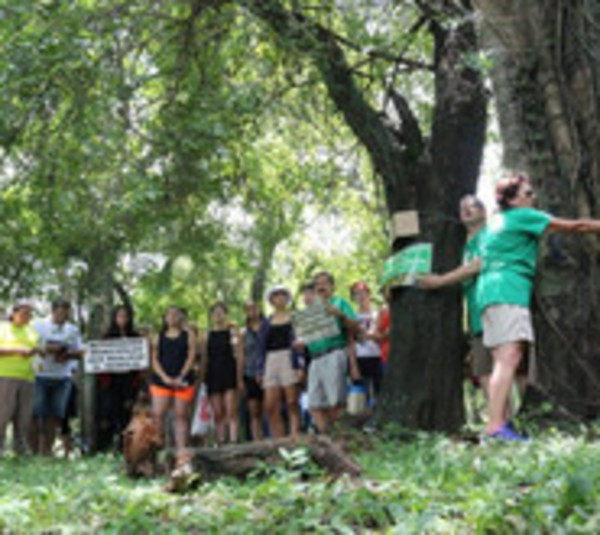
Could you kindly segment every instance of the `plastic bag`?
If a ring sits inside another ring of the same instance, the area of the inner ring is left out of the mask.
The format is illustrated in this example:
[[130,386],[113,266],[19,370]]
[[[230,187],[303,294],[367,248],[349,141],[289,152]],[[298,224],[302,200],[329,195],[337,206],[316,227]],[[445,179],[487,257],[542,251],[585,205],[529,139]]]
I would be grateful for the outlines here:
[[207,392],[206,384],[202,383],[197,395],[195,408],[191,425],[191,436],[204,436],[209,434],[214,428],[214,420],[212,410]]

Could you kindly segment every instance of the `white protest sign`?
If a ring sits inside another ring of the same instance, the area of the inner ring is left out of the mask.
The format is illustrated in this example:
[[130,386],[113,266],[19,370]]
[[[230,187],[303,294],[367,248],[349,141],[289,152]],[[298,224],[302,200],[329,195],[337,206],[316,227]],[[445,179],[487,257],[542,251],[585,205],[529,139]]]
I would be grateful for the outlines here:
[[116,338],[114,339],[91,341],[88,344],[88,349],[84,359],[84,369],[86,373],[102,373],[106,372],[111,373],[145,369],[149,367],[149,353],[148,342],[146,338]]
[[313,305],[302,310],[293,312],[292,320],[296,337],[306,344],[322,339],[340,335],[340,329],[336,318],[328,313],[324,304],[320,301],[316,301]]

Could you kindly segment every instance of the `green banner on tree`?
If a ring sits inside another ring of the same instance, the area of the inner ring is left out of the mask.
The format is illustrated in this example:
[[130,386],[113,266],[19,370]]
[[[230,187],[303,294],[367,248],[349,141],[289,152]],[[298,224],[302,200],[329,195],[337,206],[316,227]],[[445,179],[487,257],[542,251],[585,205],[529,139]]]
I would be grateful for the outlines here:
[[406,286],[414,285],[415,276],[420,275],[431,274],[433,249],[432,244],[428,243],[420,243],[404,248],[386,261],[381,279],[381,287]]

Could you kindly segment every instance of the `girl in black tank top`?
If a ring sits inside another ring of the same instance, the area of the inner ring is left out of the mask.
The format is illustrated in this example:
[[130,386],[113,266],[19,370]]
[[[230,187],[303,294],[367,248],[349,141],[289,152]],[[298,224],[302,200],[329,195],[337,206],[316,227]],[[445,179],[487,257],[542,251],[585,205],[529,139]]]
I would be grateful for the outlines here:
[[[187,331],[181,331],[177,337],[170,337],[164,332],[160,332],[158,340],[158,359],[161,366],[168,378],[175,378],[180,377],[186,363],[189,352],[189,335]],[[173,384],[167,384],[156,372],[151,380],[155,384],[172,389],[176,388]],[[191,369],[182,378],[182,386],[192,386],[194,378]],[[179,384],[177,388],[180,388]]]
[[293,338],[293,331],[291,322],[281,324],[275,324],[271,323],[266,340],[266,351],[276,351],[288,349],[292,348]]
[[196,342],[194,333],[183,328],[183,316],[179,308],[170,306],[165,315],[163,328],[152,348],[152,368],[153,374],[150,388],[153,410],[161,436],[164,434],[164,422],[167,412],[172,409],[174,413],[175,441],[177,464],[187,461],[186,449],[190,424],[190,408],[194,399],[194,379],[192,368],[194,364]]
[[205,347],[205,362],[203,367],[205,371],[205,380],[214,416],[217,440],[223,443],[228,437],[231,442],[237,442],[238,436],[237,399],[238,375],[238,368],[235,348],[238,335],[237,329],[231,325],[227,317],[227,306],[223,303],[216,303],[210,309],[212,328],[207,335]]

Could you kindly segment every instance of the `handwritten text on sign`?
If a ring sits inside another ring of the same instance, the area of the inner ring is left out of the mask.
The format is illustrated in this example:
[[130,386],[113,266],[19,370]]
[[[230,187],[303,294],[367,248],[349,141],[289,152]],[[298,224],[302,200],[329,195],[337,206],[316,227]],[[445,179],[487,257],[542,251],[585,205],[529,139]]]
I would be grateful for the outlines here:
[[321,301],[317,301],[312,305],[305,309],[293,312],[293,324],[296,337],[306,344],[322,339],[336,336],[340,334],[340,330],[337,322],[334,316],[330,315]]
[[85,373],[122,372],[145,369],[149,367],[149,356],[148,343],[145,338],[119,338],[117,339],[90,341],[88,344],[88,351],[84,360]]

